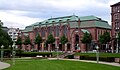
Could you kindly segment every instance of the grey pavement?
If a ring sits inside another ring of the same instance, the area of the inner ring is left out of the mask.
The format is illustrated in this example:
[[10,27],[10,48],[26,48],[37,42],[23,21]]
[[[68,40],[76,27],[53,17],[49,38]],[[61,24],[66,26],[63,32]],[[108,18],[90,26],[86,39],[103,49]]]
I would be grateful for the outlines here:
[[10,67],[10,64],[2,62],[0,62],[0,70],[2,70],[2,69]]
[[[85,60],[73,59],[67,59],[59,58],[59,60],[64,60],[77,61],[86,62],[97,63],[96,61]],[[109,62],[103,62],[99,61],[100,64],[104,64],[109,65],[116,66],[120,67],[120,64],[119,63]],[[53,60],[58,59],[56,58],[50,58],[48,59]]]

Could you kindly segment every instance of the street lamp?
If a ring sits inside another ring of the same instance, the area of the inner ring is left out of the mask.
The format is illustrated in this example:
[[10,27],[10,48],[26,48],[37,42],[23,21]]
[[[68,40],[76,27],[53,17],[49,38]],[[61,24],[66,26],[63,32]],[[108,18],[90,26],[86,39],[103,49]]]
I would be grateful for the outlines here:
[[1,61],[3,61],[3,55],[4,51],[3,50],[4,46],[2,44],[1,49]]
[[59,59],[58,52],[59,47],[57,45],[56,49],[57,47],[57,59]]
[[13,59],[13,65],[15,65],[15,49],[16,45],[15,47],[15,41],[12,46],[13,50],[12,53],[13,57],[12,61]]
[[97,44],[96,49],[97,49],[96,53],[97,63],[99,63],[99,48]]
[[119,51],[118,40],[118,32],[116,36],[117,41],[116,52],[117,54]]

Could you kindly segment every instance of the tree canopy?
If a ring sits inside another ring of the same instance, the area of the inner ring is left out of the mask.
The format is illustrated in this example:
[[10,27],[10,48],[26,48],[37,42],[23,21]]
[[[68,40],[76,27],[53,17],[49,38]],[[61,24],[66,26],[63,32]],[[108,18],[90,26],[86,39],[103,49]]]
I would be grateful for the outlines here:
[[42,43],[42,39],[39,34],[35,37],[35,42],[34,40],[35,44],[41,45],[39,44]]
[[118,40],[120,43],[120,31],[118,34]]
[[46,42],[47,44],[51,44],[55,42],[55,39],[52,34],[50,34],[47,39]]
[[64,34],[60,39],[61,44],[64,44],[68,42],[68,40]]
[[110,41],[110,33],[109,32],[105,32],[104,34],[99,36],[99,41],[101,44],[105,44]]
[[16,45],[20,45],[21,46],[22,45],[22,41],[21,37],[18,37],[17,42],[16,40]]
[[31,44],[31,42],[29,36],[25,38],[24,44],[26,45]]
[[8,48],[8,46],[13,44],[13,42],[11,38],[8,34],[8,33],[3,30],[2,29],[3,22],[0,21],[0,47],[2,45],[6,46],[3,48]]
[[81,41],[82,41],[82,43],[86,44],[91,43],[92,37],[90,36],[92,35],[86,32],[85,33]]

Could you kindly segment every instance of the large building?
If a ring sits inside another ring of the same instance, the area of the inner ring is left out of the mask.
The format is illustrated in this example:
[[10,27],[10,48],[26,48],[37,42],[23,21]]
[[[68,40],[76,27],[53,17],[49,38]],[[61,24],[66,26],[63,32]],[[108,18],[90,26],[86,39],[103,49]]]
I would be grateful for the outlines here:
[[[44,50],[46,51],[48,50],[55,51],[56,47],[56,44],[59,48],[59,51],[65,50],[69,51],[80,50],[83,52],[86,51],[86,46],[81,41],[85,32],[90,33],[92,37],[92,42],[89,46],[88,48],[87,46],[88,51],[96,50],[95,49],[95,43],[99,42],[98,41],[99,35],[100,35],[107,31],[108,32],[111,34],[111,27],[108,23],[107,21],[103,20],[102,19],[95,16],[85,16],[81,17],[74,15],[70,15],[72,16],[66,16],[62,17],[52,18],[45,20],[41,22],[37,22],[31,25],[27,26],[21,34],[23,41],[24,41],[26,36],[30,36],[29,37],[32,43],[32,46],[28,46],[22,45],[22,49],[25,50],[37,50],[38,47],[34,44],[34,40],[37,34],[40,34],[41,38],[42,36],[43,42],[41,46],[40,45],[40,50]],[[49,45],[47,45],[43,46],[43,45],[47,38],[50,33],[54,36],[56,40],[55,39],[55,43],[53,43],[51,48],[46,47]],[[64,34],[68,39],[67,48],[63,47],[62,46],[60,42],[60,37]],[[100,47],[101,50],[105,50],[107,48],[103,47]],[[110,48],[110,45],[109,46]]]
[[117,39],[117,35],[120,31],[120,2],[117,3],[112,5],[111,6],[111,12],[112,26],[112,36],[114,40],[113,41],[113,49],[116,50],[117,53],[119,49],[118,47],[118,44],[115,40],[116,37]]
[[12,41],[17,41],[18,36],[20,32],[19,28],[9,28],[8,33],[9,36],[11,37]]

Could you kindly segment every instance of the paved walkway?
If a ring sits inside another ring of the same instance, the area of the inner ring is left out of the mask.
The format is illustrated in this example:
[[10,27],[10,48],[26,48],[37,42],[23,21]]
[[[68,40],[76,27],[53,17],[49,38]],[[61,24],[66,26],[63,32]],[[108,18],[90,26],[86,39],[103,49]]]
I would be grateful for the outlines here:
[[0,70],[5,69],[3,68],[7,68],[11,65],[10,64],[2,62],[0,62]]
[[[59,60],[65,60],[76,61],[89,62],[94,63],[98,63],[95,61],[85,60],[73,59],[63,59],[59,58]],[[99,61],[100,64],[105,64],[115,66],[119,66],[120,68],[120,64],[119,63],[109,62],[103,62]],[[58,58],[49,58],[50,60],[54,60]]]

